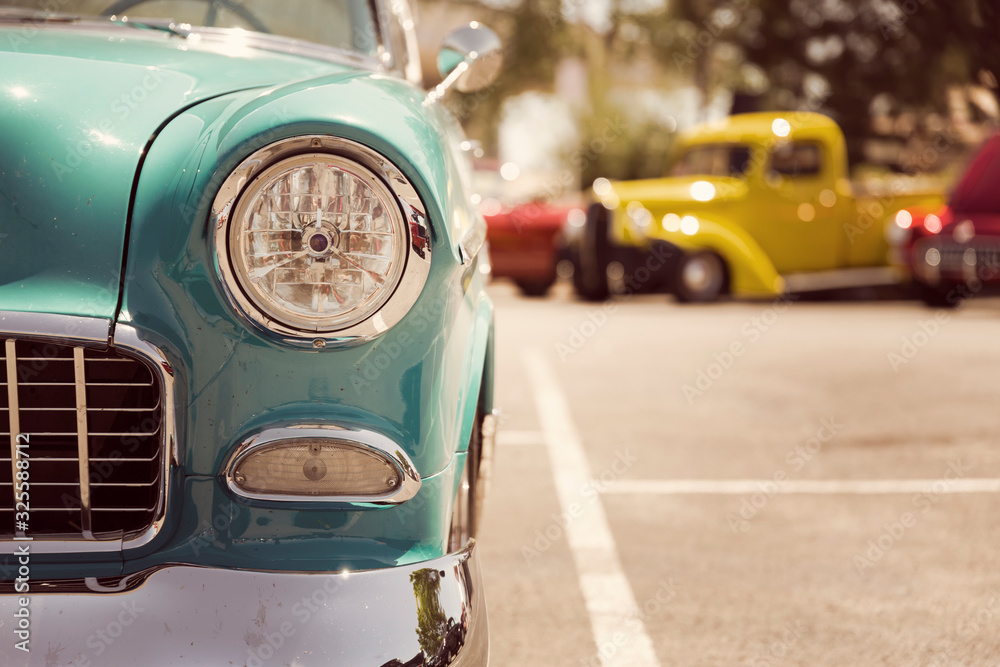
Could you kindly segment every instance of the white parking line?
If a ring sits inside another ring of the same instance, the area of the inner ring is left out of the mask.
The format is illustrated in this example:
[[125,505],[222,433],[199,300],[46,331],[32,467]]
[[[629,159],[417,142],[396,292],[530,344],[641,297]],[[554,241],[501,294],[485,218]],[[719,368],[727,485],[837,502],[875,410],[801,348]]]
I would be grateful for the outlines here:
[[548,359],[538,349],[528,349],[524,355],[524,362],[534,390],[539,417],[548,451],[556,488],[562,511],[569,519],[565,531],[577,571],[601,665],[628,667],[660,667],[652,643],[647,632],[628,581],[624,574],[602,503],[596,494],[583,495],[592,478],[590,468],[568,406]]
[[1000,478],[941,478],[936,480],[924,479],[894,479],[786,480],[779,482],[770,479],[672,480],[619,480],[612,486],[604,490],[604,494],[620,494],[685,495],[689,494],[722,495],[737,495],[763,492],[769,494],[865,494],[952,493],[1000,493]]
[[544,434],[538,431],[510,431],[501,429],[497,433],[497,444],[503,446],[509,445],[520,446],[536,446],[545,444]]

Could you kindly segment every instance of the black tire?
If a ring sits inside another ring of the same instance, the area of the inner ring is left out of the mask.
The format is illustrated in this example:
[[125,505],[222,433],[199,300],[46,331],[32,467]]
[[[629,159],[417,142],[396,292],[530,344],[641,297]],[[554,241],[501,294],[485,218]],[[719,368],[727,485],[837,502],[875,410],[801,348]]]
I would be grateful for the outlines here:
[[609,228],[607,210],[600,204],[594,203],[588,209],[586,221],[574,267],[573,284],[577,295],[582,299],[588,301],[604,301],[610,296],[607,274],[607,267],[610,260],[610,244],[608,238]]
[[918,296],[925,305],[931,308],[940,309],[954,309],[960,306],[963,300],[961,296],[956,289],[946,289],[943,287],[937,287],[921,283],[915,283]]
[[539,297],[544,297],[548,292],[555,281],[554,277],[550,279],[532,280],[515,280],[515,282],[523,296],[536,298]]
[[722,257],[712,251],[700,251],[691,253],[686,253],[677,264],[677,271],[674,281],[674,291],[679,302],[686,303],[708,303],[716,301],[728,288],[728,269]]

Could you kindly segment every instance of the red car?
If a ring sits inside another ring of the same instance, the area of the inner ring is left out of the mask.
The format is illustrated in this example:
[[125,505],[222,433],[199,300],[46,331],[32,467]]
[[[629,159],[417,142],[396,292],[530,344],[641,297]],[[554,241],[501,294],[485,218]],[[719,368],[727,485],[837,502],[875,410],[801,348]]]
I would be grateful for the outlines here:
[[565,224],[573,222],[574,218],[585,219],[585,213],[579,208],[553,205],[542,202],[531,202],[509,207],[502,207],[494,201],[481,207],[487,224],[487,231],[494,278],[511,278],[525,296],[544,296],[556,280],[561,235]]
[[970,163],[954,190],[947,206],[933,211],[915,208],[899,210],[888,232],[899,254],[898,260],[908,268],[921,297],[929,305],[937,307],[955,307],[965,299],[1000,287],[1000,135],[995,135],[985,143]]

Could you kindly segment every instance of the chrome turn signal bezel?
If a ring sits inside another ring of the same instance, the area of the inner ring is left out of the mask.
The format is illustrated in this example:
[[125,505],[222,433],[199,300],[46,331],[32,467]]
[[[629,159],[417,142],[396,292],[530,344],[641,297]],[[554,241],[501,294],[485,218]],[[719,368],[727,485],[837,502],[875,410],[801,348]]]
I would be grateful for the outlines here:
[[[330,424],[297,424],[264,429],[244,439],[227,459],[223,468],[222,475],[229,490],[235,495],[248,500],[305,506],[344,506],[356,508],[384,508],[398,505],[412,499],[420,489],[422,482],[419,474],[402,447],[386,436],[369,430]],[[235,478],[238,467],[246,458],[260,450],[308,439],[320,439],[334,441],[341,446],[352,447],[367,455],[373,455],[395,468],[402,482],[390,493],[378,496],[327,495],[320,496],[276,493],[258,493],[242,488]]]

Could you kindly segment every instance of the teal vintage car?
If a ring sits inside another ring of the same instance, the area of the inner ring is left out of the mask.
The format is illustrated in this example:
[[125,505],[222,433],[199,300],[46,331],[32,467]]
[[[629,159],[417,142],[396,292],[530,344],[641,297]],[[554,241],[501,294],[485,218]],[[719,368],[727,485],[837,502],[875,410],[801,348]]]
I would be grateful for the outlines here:
[[452,32],[439,51],[442,85],[424,91],[410,10],[403,0],[190,1],[0,0],[0,493],[1,665],[486,665],[488,658],[487,616],[475,539],[493,441],[493,306],[483,289],[490,272],[483,220],[471,202],[462,130],[440,101],[450,87],[469,92],[490,84],[500,64],[497,36],[477,23]]

